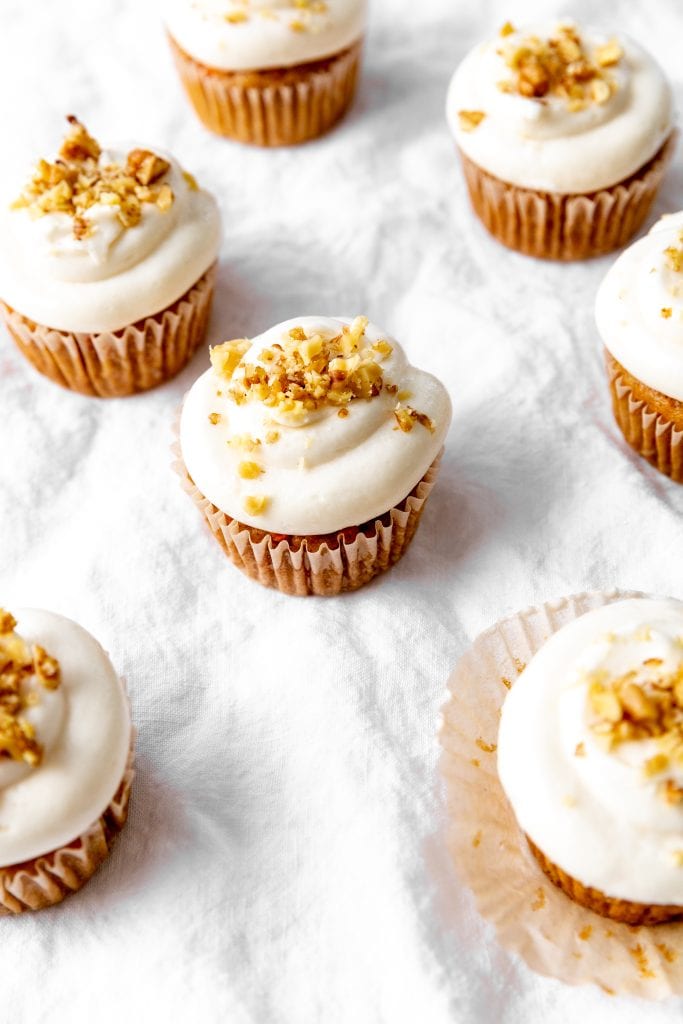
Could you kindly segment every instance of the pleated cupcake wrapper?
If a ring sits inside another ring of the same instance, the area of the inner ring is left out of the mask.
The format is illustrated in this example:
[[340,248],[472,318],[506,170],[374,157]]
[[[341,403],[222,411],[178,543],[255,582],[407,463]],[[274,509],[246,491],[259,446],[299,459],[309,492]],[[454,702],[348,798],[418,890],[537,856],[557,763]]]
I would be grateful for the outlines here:
[[679,429],[661,412],[650,407],[645,399],[635,396],[631,385],[623,377],[621,368],[607,351],[606,359],[614,417],[625,439],[632,448],[661,472],[676,482],[683,483],[683,430]]
[[578,260],[608,253],[626,244],[643,223],[652,205],[675,147],[675,132],[669,138],[655,156],[636,174],[624,182],[589,195],[564,195],[527,190],[504,182],[483,170],[460,151],[460,155],[472,206],[487,229],[495,238],[510,248],[534,257],[561,260]]
[[356,590],[395,564],[406,551],[416,531],[426,502],[435,482],[442,453],[438,455],[424,476],[405,500],[376,520],[368,532],[357,530],[341,530],[332,542],[313,537],[303,538],[294,545],[292,539],[255,530],[233,519],[218,509],[204,496],[191,479],[181,456],[180,447],[176,442],[173,448],[175,459],[173,466],[180,478],[182,485],[206,520],[214,536],[235,566],[253,580],[291,595],[333,596],[345,591]]
[[496,757],[500,710],[508,690],[527,663],[554,632],[583,613],[616,600],[639,595],[614,591],[585,593],[529,609],[502,621],[478,637],[457,665],[448,683],[450,696],[443,709],[440,739],[443,750],[440,767],[445,781],[448,847],[458,874],[473,892],[480,914],[494,925],[500,945],[522,958],[531,969],[569,984],[593,983],[612,993],[659,999],[683,994],[683,924],[662,924],[655,927],[634,927],[604,918],[573,901],[544,875],[517,823],[498,779]]
[[205,336],[211,307],[216,270],[215,263],[183,296],[163,311],[115,332],[87,333],[72,333],[56,330],[33,322],[0,301],[0,311],[17,346],[38,371],[64,387],[89,396],[108,397],[123,397],[155,387],[175,376],[187,363]]
[[174,59],[184,88],[199,118],[209,130],[242,142],[270,147],[302,143],[322,135],[340,119],[351,104],[356,88],[362,51],[362,41],[327,59],[289,69],[248,73],[219,71],[207,68],[190,57],[169,36]]
[[126,823],[134,771],[133,767],[135,734],[133,730],[127,765],[117,792],[104,812],[85,832],[68,844],[33,860],[0,869],[0,916],[45,909],[59,903],[66,897],[82,888],[108,857],[116,837]]

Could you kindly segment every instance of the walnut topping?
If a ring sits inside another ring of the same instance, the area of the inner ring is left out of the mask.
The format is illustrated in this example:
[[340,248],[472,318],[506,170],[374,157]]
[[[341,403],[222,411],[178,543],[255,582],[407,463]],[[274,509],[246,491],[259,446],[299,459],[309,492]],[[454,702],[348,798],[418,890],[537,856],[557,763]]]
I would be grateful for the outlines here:
[[267,507],[269,500],[266,496],[247,496],[244,501],[244,506],[245,510],[249,515],[256,516],[263,514]]
[[97,204],[115,207],[119,221],[125,228],[134,227],[141,221],[144,204],[156,205],[163,213],[170,208],[174,200],[172,189],[162,180],[170,168],[169,162],[148,150],[134,149],[128,155],[125,164],[100,164],[101,148],[77,119],[69,115],[70,128],[56,160],[52,163],[41,158],[21,195],[12,205],[12,209],[27,209],[32,216],[37,217],[56,212],[64,213],[72,217],[74,238],[84,240],[91,235],[93,228],[86,215],[88,210]]
[[505,37],[512,34],[516,31],[512,23],[507,20],[501,28],[499,33],[501,37]]
[[573,112],[581,110],[592,103],[605,104],[617,86],[607,70],[618,64],[624,54],[616,39],[596,48],[593,54],[589,54],[576,28],[569,24],[561,24],[549,39],[530,36],[505,43],[500,52],[514,75],[498,85],[504,92],[515,92],[526,98],[542,99],[551,96],[565,100],[569,110]]
[[238,475],[244,479],[257,479],[264,471],[263,467],[252,461],[241,461],[238,466]]
[[[589,714],[589,726],[598,740],[610,751],[628,741],[656,740],[659,750],[644,762],[643,771],[645,778],[654,778],[676,769],[683,770],[683,665],[674,672],[663,672],[661,659],[651,658],[643,662],[641,667],[611,681],[600,674],[589,679],[587,703]],[[668,803],[677,803],[683,800],[683,790],[678,787],[671,777],[659,782],[658,791]]]
[[221,415],[216,412],[211,412],[208,417],[209,420],[212,425],[217,425],[221,420]]
[[[663,251],[666,258],[666,263],[669,268],[677,273],[683,272],[683,247],[670,246]],[[683,231],[679,236],[679,241],[683,243]]]
[[34,689],[29,689],[28,684],[32,682],[45,689],[54,690],[60,685],[60,664],[39,645],[28,646],[14,631],[16,623],[12,615],[0,608],[0,760],[5,758],[35,766],[41,762],[43,749],[36,737],[34,727],[22,714],[27,708],[35,705],[39,699]]
[[402,406],[398,404],[393,412],[398,425],[395,429],[400,429],[403,433],[408,433],[412,430],[415,423],[419,423],[433,434],[436,427],[430,417],[425,414],[418,412],[409,406]]
[[661,318],[667,319],[671,318],[672,314],[672,307],[662,307],[660,311]]
[[459,124],[462,131],[469,132],[474,131],[487,115],[483,112],[474,110],[461,110],[458,112]]
[[242,339],[225,343],[211,350],[211,359],[216,372],[231,382],[227,393],[239,405],[252,401],[258,401],[296,422],[304,419],[307,413],[329,405],[343,407],[356,400],[370,400],[379,395],[383,387],[383,370],[377,359],[391,354],[391,346],[383,341],[381,351],[368,345],[365,336],[367,317],[357,317],[350,326],[344,326],[341,333],[332,337],[326,337],[319,333],[308,333],[301,327],[294,327],[281,341],[263,349],[254,362],[245,362],[243,357],[251,346],[249,341]]

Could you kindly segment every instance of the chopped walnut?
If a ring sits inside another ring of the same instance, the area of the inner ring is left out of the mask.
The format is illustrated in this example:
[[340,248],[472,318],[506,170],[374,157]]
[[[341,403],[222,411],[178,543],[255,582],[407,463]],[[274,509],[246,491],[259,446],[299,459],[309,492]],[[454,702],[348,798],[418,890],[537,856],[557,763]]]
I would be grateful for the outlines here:
[[425,414],[418,412],[409,406],[402,406],[398,404],[393,412],[398,425],[395,429],[399,429],[405,433],[411,432],[416,421],[432,433],[435,429],[433,421]]
[[548,39],[530,36],[505,42],[500,51],[508,68],[513,72],[512,77],[498,84],[502,91],[515,92],[524,97],[540,100],[550,96],[565,100],[569,111],[576,112],[593,103],[600,105],[606,103],[616,88],[614,80],[608,73],[608,69],[617,65],[623,56],[619,42],[613,40],[589,53],[576,28],[569,24],[561,24]]
[[241,461],[238,466],[238,475],[244,479],[257,479],[264,471],[263,467],[252,461]]
[[269,500],[266,496],[247,496],[244,500],[244,508],[247,513],[252,516],[257,516],[263,514],[267,507]]
[[208,415],[209,422],[213,425],[217,425],[221,420],[221,416],[218,412],[213,412]]
[[376,358],[391,354],[391,346],[384,342],[381,353],[367,344],[365,337],[367,318],[358,316],[350,326],[344,326],[341,333],[330,338],[317,333],[307,334],[303,327],[294,327],[281,342],[272,344],[260,352],[255,362],[245,362],[243,358],[252,344],[245,339],[227,342],[212,349],[211,360],[216,373],[231,382],[227,393],[239,405],[252,401],[259,401],[295,422],[304,420],[307,413],[328,405],[343,407],[358,399],[370,400],[380,394],[383,386],[383,370]]
[[39,160],[31,178],[21,195],[12,205],[12,209],[27,209],[32,217],[37,217],[56,212],[65,213],[73,219],[73,236],[78,240],[88,239],[93,231],[87,216],[87,211],[97,204],[114,207],[120,223],[127,228],[135,226],[141,221],[144,204],[156,205],[162,212],[169,210],[175,200],[172,189],[162,180],[170,168],[169,162],[148,150],[134,149],[128,155],[125,164],[102,164],[100,147],[77,118],[68,116],[70,127],[55,163]]
[[460,110],[458,113],[459,125],[462,131],[470,132],[476,129],[486,116],[485,112],[473,110]]
[[[609,751],[626,742],[656,739],[659,750],[644,762],[643,773],[646,778],[654,778],[674,769],[683,770],[683,665],[674,672],[663,672],[660,659],[646,659],[641,667],[615,679],[607,679],[600,675],[588,679],[587,702],[590,728],[600,743]],[[658,791],[670,803],[676,803],[683,799],[683,790],[679,790],[673,779],[668,777],[659,784]]]
[[671,307],[662,307],[660,311],[661,318],[667,319],[671,318],[673,312]]
[[[663,251],[666,258],[666,263],[669,268],[670,269],[677,273],[683,272],[683,247],[670,246]],[[683,242],[683,232],[680,232],[679,241]]]
[[23,762],[33,767],[39,764],[44,750],[36,737],[34,727],[22,714],[28,708],[35,705],[38,699],[35,690],[28,687],[31,682],[45,689],[55,690],[61,683],[59,662],[38,645],[29,646],[14,631],[17,623],[10,614],[0,608],[0,758]]

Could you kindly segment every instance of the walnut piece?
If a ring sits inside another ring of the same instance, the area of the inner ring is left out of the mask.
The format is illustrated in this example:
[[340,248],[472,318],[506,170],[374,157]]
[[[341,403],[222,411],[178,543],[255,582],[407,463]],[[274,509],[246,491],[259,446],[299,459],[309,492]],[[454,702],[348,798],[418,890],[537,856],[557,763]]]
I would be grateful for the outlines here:
[[[640,667],[614,679],[608,679],[600,675],[589,678],[587,696],[589,727],[600,743],[609,751],[616,749],[621,743],[656,739],[659,750],[644,762],[643,773],[646,778],[653,778],[674,769],[683,770],[683,664],[674,672],[663,672],[661,659],[651,658],[644,661]],[[662,780],[658,787],[659,794],[670,803],[679,803],[683,795],[672,778]]]
[[42,759],[43,749],[36,737],[34,726],[21,714],[38,701],[35,685],[53,691],[60,685],[61,679],[59,662],[38,645],[29,646],[15,632],[16,622],[13,615],[0,608],[0,758],[23,762],[33,767],[38,765]]
[[484,112],[473,110],[460,110],[458,113],[459,125],[462,131],[469,132],[474,131],[486,116]]
[[171,167],[168,161],[148,150],[136,149],[128,153],[125,165],[101,163],[102,149],[79,120],[72,115],[67,118],[70,127],[56,161],[51,163],[43,159],[39,160],[31,178],[20,196],[12,205],[12,209],[27,209],[31,216],[38,217],[57,212],[67,214],[73,219],[73,236],[81,242],[92,234],[92,226],[86,214],[95,204],[113,207],[121,224],[126,228],[139,225],[145,203],[155,205],[163,212],[169,210],[174,201],[173,191],[163,179]]
[[[516,93],[526,98],[541,100],[547,97],[557,97],[566,101],[567,109],[572,112],[583,110],[592,103],[599,105],[606,103],[616,89],[616,83],[607,70],[617,65],[624,55],[620,45],[615,39],[597,49],[590,55],[575,26],[561,23],[548,39],[532,36],[506,41],[499,50],[513,76],[498,84],[501,91]],[[511,26],[502,36],[511,35],[514,31]]]

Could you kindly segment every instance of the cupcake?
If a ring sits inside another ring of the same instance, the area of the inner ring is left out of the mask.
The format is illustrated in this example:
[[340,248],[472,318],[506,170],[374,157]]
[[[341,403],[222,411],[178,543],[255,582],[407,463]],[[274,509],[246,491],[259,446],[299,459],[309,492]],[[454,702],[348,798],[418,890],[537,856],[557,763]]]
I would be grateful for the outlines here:
[[128,702],[122,685],[102,647],[83,628],[61,616],[42,610],[24,609],[15,617],[0,609],[0,871],[0,915],[42,909],[57,903],[86,883],[108,855],[113,840],[126,822],[131,783],[133,735]]
[[616,37],[562,22],[558,25],[518,30],[506,23],[497,37],[476,47],[463,61],[450,83],[446,114],[460,154],[472,206],[488,230],[506,246],[531,256],[565,260],[580,259],[604,254],[626,243],[646,218],[674,149],[671,89],[655,60],[636,42],[621,34]]
[[648,234],[627,249],[608,272],[598,292],[596,304],[596,321],[604,346],[615,418],[627,442],[656,468],[679,483],[683,483],[683,212],[664,216]]
[[548,877],[574,901],[602,915],[632,925],[655,925],[683,916],[683,602],[638,598],[617,601],[584,614],[559,630],[540,648],[511,688],[503,707],[498,740],[498,770],[500,781],[531,850]]
[[186,92],[200,120],[210,131],[243,142],[266,146],[292,145],[316,138],[332,127],[345,114],[355,94],[366,22],[366,0],[170,0],[166,15],[166,23],[174,59]]
[[211,349],[212,367],[198,379],[186,397],[181,412],[178,468],[184,483],[228,557],[251,578],[289,594],[332,595],[356,589],[397,562],[410,543],[434,481],[451,414],[449,395],[438,379],[409,365],[399,345],[364,318],[348,319],[302,317],[278,325],[254,339],[230,341]]
[[0,312],[20,350],[39,371],[61,385],[84,394],[105,397],[128,395],[160,385],[180,371],[204,337],[210,310],[220,234],[219,214],[215,202],[171,157],[140,148],[103,150],[74,117],[69,117],[69,132],[54,163],[40,159],[20,196],[0,210]]

